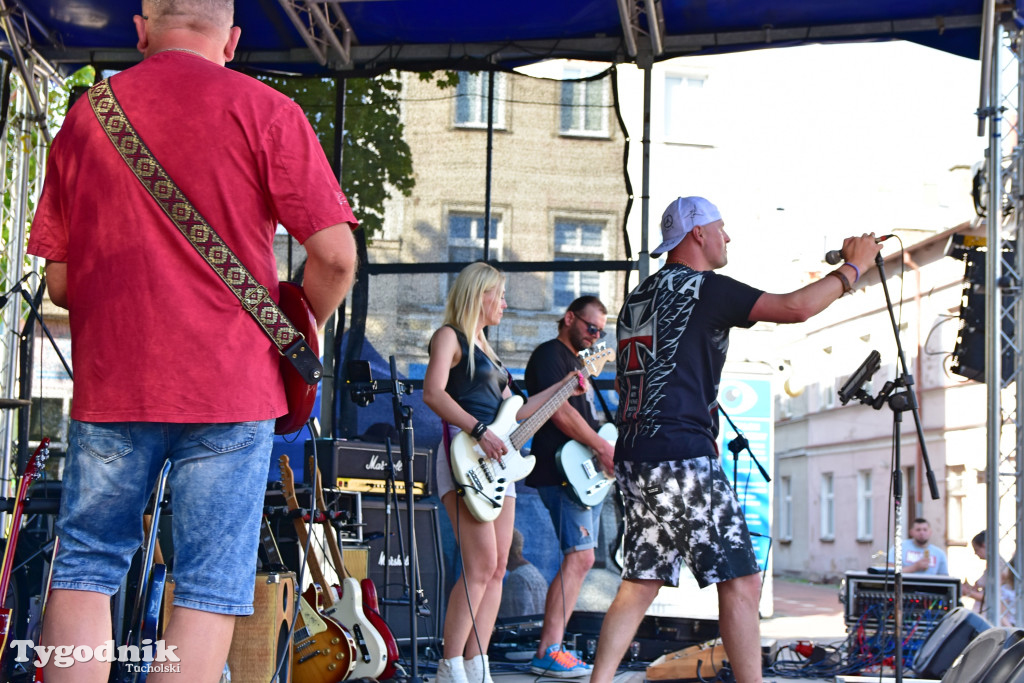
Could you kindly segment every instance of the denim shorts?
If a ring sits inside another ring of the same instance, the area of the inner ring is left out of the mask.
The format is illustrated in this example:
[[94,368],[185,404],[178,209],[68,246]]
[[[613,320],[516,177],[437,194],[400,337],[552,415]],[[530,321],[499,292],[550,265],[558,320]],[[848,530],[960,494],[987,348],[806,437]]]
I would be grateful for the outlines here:
[[185,424],[136,422],[94,423],[71,421],[61,508],[57,523],[60,547],[54,566],[53,589],[94,591],[111,596],[118,591],[144,538],[142,516],[165,460],[172,462],[167,484],[172,500],[170,515],[174,552],[172,568],[175,605],[207,612],[244,616],[252,613],[259,532],[267,481],[275,420],[224,424]]
[[539,486],[536,490],[549,513],[557,533],[563,554],[595,548],[597,544],[597,537],[603,500],[595,506],[588,508],[574,501],[566,491],[566,487],[559,485]]
[[641,462],[616,462],[616,475],[623,497],[625,516],[623,578],[659,580],[670,586],[678,586],[681,564],[684,560],[701,587],[757,573],[759,568],[742,510],[717,457],[700,457],[691,459],[651,463]]

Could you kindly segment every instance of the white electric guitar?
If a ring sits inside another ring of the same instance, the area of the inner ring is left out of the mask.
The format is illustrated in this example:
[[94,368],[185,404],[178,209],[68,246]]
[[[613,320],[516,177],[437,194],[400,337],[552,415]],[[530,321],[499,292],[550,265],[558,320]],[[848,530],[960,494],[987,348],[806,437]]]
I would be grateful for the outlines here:
[[[581,505],[592,507],[600,503],[610,491],[615,480],[613,474],[604,472],[601,468],[591,449],[578,441],[572,440],[563,445],[555,454],[555,459],[560,471],[565,478],[569,495]],[[605,423],[598,431],[598,436],[614,445],[618,434],[616,427],[611,423]]]
[[[515,415],[524,402],[521,397],[514,395],[504,400],[493,423],[488,427],[492,432],[501,437],[508,451],[500,460],[488,458],[475,439],[464,432],[458,432],[452,440],[450,459],[453,477],[467,507],[476,519],[483,522],[493,521],[499,516],[508,486],[526,477],[534,468],[535,456],[522,456],[520,450],[533,435],[559,408],[574,392],[578,384],[577,377],[572,377],[565,381],[558,391],[521,424],[515,423]],[[601,344],[579,353],[579,357],[584,366],[583,372],[590,376],[599,376],[605,363],[614,357],[614,352]]]

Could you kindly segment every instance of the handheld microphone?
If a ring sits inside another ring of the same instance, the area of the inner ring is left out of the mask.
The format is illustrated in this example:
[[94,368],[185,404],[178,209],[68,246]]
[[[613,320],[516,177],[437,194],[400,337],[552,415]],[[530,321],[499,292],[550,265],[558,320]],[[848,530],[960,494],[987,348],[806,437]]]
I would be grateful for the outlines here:
[[[831,250],[826,253],[824,259],[828,264],[833,265],[841,263],[844,259],[841,248],[840,250]],[[875,243],[878,244],[896,236],[892,234],[887,234],[875,238]]]

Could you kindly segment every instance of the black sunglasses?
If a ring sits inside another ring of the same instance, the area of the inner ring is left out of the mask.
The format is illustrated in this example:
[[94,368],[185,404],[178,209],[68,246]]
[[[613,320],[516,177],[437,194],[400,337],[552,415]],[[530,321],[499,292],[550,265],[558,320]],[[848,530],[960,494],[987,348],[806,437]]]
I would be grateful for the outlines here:
[[576,314],[576,319],[582,322],[586,325],[586,330],[589,335],[596,336],[600,339],[604,338],[607,335],[603,328],[599,328]]

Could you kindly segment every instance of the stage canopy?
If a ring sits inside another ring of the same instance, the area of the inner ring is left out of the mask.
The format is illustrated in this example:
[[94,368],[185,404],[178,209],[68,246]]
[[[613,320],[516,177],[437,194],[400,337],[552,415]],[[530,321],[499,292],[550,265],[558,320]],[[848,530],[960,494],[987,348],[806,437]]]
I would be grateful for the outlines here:
[[[903,39],[966,57],[979,57],[983,2],[976,0],[670,0],[516,0],[508,3],[489,0],[335,0],[331,2],[307,2],[300,0],[236,0],[236,22],[243,31],[236,63],[256,69],[318,74],[360,74],[394,68],[421,70],[440,68],[475,69],[512,66],[548,58],[573,58],[617,62],[673,57],[815,43]],[[140,11],[139,0],[2,0],[10,13],[10,26],[37,54],[66,74],[85,63],[119,68],[139,60],[131,15]],[[1024,0],[1013,0],[1018,14]]]

